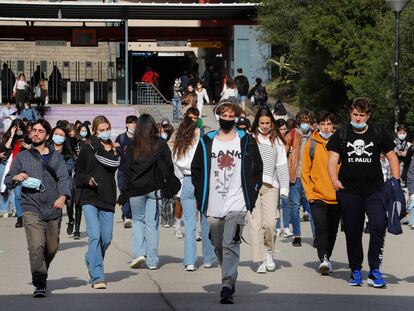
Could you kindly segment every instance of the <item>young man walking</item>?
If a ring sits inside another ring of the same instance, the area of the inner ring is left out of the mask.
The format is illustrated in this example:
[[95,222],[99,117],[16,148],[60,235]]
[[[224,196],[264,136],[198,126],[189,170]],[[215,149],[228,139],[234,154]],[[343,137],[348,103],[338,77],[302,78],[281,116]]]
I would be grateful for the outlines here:
[[35,287],[33,297],[46,297],[48,269],[58,249],[62,212],[66,199],[70,197],[70,181],[65,162],[61,154],[45,143],[51,133],[51,126],[47,121],[40,119],[34,123],[31,133],[33,148],[19,153],[13,162],[10,170],[5,179],[5,183],[8,188],[12,188],[21,182],[22,190],[23,224],[25,229],[29,252],[29,257],[32,276],[32,282]]
[[327,169],[328,161],[328,153],[326,146],[332,134],[335,121],[335,114],[327,112],[320,112],[317,118],[319,130],[314,131],[310,139],[305,144],[302,158],[301,179],[305,194],[310,206],[315,228],[315,242],[320,263],[319,270],[322,275],[327,275],[332,272],[332,267],[330,262],[330,258],[334,247],[341,215],[341,209],[337,203],[335,190],[332,185],[330,179]]
[[242,111],[245,112],[246,110],[245,106],[248,93],[249,93],[249,82],[247,78],[243,73],[243,69],[238,67],[237,71],[238,75],[236,76],[234,80],[237,86],[238,92],[238,93],[242,107]]
[[222,270],[222,287],[219,301],[223,304],[232,304],[238,272],[238,266],[240,258],[240,245],[242,232],[247,212],[252,212],[262,183],[263,163],[255,139],[244,132],[235,129],[236,120],[241,112],[238,103],[232,100],[227,100],[217,105],[216,114],[219,120],[220,128],[205,135],[200,141],[193,159],[191,169],[192,181],[194,185],[197,204],[203,217],[208,216],[210,237]]
[[[379,268],[382,262],[387,219],[386,211],[381,202],[381,191],[384,183],[379,154],[383,153],[389,162],[392,176],[398,180],[400,179],[400,169],[398,159],[394,149],[394,144],[392,139],[380,126],[368,121],[371,115],[369,99],[361,97],[355,99],[350,108],[350,125],[343,129],[338,130],[329,141],[327,147],[329,151],[328,168],[332,184],[337,193],[337,199],[341,206],[346,238],[349,265],[352,272],[348,285],[360,287],[363,283],[361,271],[363,259],[362,235],[366,213],[368,217],[370,238],[368,256],[368,261],[370,268],[367,281],[368,285],[378,288],[386,287],[386,283]],[[337,165],[340,159],[341,165],[338,176]]]
[[[124,174],[124,170],[125,156],[126,150],[133,142],[137,119],[137,116],[133,115],[127,116],[125,121],[126,125],[126,131],[123,133],[117,136],[115,142],[119,144],[120,147],[121,159],[117,174],[117,181],[118,189],[121,190],[122,188],[122,183]],[[122,205],[122,218],[124,222],[124,228],[132,228],[132,214],[129,202],[127,199],[127,202]]]

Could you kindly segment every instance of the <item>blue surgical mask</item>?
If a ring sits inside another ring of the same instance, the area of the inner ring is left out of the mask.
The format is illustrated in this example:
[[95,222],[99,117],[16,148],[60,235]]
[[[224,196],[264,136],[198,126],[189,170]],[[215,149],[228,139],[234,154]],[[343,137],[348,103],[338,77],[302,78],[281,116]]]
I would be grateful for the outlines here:
[[53,135],[52,138],[53,142],[57,145],[59,145],[63,144],[66,139],[65,137],[58,135]]
[[87,136],[88,132],[86,131],[80,131],[80,136],[84,138]]
[[301,131],[304,133],[308,133],[310,129],[311,128],[309,123],[301,123],[300,126]]
[[326,140],[330,138],[332,136],[332,132],[326,134],[322,132],[319,132],[319,134],[322,138]]
[[40,191],[40,192],[44,192],[44,186],[41,181],[41,180],[36,178],[30,177],[27,178],[27,179],[22,182],[22,187],[28,188]]
[[365,122],[361,123],[358,124],[353,121],[350,122],[352,126],[356,129],[364,129],[366,127],[366,123]]
[[98,138],[104,141],[108,141],[111,137],[111,131],[109,130],[110,131],[100,132],[98,134]]
[[167,140],[168,136],[169,135],[165,132],[162,132],[160,135],[161,138],[165,140]]

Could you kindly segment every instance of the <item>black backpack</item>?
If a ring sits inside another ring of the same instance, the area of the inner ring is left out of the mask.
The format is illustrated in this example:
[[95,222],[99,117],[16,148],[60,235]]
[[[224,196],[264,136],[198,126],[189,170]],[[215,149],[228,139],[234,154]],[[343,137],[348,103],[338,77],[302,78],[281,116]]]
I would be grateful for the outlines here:
[[254,98],[256,103],[257,102],[262,103],[266,101],[267,93],[265,87],[261,85],[259,85],[256,89],[254,93]]

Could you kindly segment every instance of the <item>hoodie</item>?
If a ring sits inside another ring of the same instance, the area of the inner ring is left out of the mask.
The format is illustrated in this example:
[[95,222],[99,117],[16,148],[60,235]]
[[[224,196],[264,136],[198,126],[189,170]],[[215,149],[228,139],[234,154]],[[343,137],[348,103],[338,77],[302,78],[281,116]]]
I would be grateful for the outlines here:
[[[307,200],[310,201],[320,200],[328,204],[337,204],[336,197],[336,193],[332,185],[328,170],[328,151],[326,147],[328,140],[323,139],[317,130],[312,135],[310,139],[306,142],[302,156],[301,179]],[[310,154],[311,139],[316,142],[314,156],[312,161]],[[339,171],[339,164],[338,169]]]

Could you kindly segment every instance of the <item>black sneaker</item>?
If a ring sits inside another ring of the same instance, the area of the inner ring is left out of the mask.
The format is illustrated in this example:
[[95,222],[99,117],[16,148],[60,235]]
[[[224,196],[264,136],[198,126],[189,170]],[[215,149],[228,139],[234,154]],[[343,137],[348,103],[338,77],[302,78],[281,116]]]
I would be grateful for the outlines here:
[[33,294],[33,298],[45,298],[46,296],[46,289],[43,287],[37,286]]
[[23,226],[22,217],[17,217],[17,221],[15,225],[15,228],[22,228]]
[[294,239],[292,243],[292,246],[297,247],[301,247],[301,237],[294,237]]
[[75,231],[74,234],[74,240],[80,240],[80,232],[79,231]]
[[220,294],[220,303],[223,304],[233,304],[233,298],[232,289],[231,289],[227,287],[223,287]]
[[67,223],[67,233],[68,235],[72,235],[74,226],[74,222],[72,221],[71,221]]

